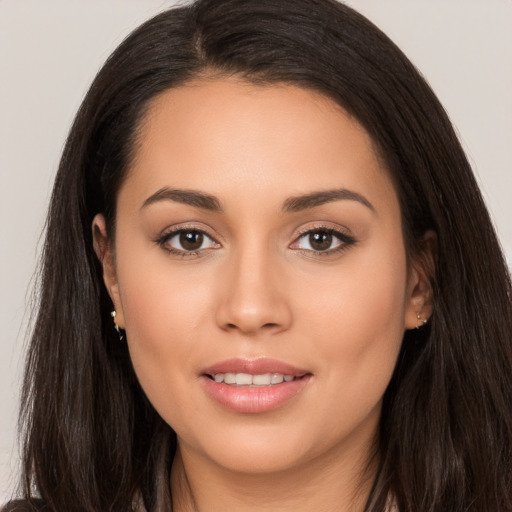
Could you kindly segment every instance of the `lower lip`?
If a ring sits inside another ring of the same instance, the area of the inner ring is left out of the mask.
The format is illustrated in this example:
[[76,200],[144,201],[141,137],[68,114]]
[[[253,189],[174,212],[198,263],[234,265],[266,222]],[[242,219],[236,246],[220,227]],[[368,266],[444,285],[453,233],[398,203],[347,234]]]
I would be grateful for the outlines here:
[[293,398],[302,391],[309,381],[311,375],[306,375],[290,382],[266,386],[235,386],[222,383],[218,383],[206,376],[202,377],[205,388],[208,394],[217,402],[228,409],[241,413],[260,413],[270,411],[280,407]]

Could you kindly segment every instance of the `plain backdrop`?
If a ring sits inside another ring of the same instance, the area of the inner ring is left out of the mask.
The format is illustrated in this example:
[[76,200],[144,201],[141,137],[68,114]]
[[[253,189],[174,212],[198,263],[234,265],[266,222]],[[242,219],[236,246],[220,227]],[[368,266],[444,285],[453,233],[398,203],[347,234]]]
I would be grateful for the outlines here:
[[[142,21],[176,2],[158,0],[0,0],[0,367],[0,504],[11,496],[16,482],[19,456],[16,445],[16,418],[33,279],[49,195],[64,141],[74,115],[93,77],[110,52]],[[349,0],[351,4],[382,28],[405,52],[424,74],[449,112],[475,169],[510,264],[512,260],[512,151],[512,1],[505,0]]]

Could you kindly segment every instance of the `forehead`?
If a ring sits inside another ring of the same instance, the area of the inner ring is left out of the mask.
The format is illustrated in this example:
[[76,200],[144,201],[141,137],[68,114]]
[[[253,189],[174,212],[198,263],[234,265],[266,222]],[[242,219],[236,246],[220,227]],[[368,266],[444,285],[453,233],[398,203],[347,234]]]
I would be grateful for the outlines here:
[[140,125],[137,149],[127,179],[139,193],[149,195],[164,186],[203,189],[222,198],[224,194],[244,192],[247,196],[257,194],[268,199],[282,195],[290,195],[330,188],[364,188],[367,194],[382,192],[383,188],[395,195],[388,173],[376,153],[371,138],[361,125],[332,100],[317,92],[287,84],[255,85],[237,78],[197,80],[180,87],[167,90],[152,101]]

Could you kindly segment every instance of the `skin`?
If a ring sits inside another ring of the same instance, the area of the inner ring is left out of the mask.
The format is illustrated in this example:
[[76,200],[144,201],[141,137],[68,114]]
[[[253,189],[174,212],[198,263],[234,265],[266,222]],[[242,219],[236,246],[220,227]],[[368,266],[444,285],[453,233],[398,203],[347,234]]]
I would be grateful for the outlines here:
[[[102,214],[93,223],[95,249],[103,265],[105,283],[117,311],[116,322],[126,330],[128,346],[138,379],[154,407],[177,433],[179,446],[172,473],[173,506],[179,511],[271,510],[276,511],[362,511],[372,483],[378,456],[372,458],[384,392],[391,377],[405,330],[414,328],[431,314],[430,289],[421,258],[407,261],[402,232],[400,207],[396,191],[365,130],[334,103],[320,94],[288,85],[256,86],[237,79],[211,78],[168,90],[155,99],[142,123],[136,155],[118,195],[115,246],[107,238]],[[200,377],[203,368],[232,357],[250,358],[270,357],[307,370],[312,375],[302,391],[279,408],[263,413],[245,414],[225,409],[206,393]],[[282,211],[289,198],[339,188],[355,192],[365,199],[342,198],[297,211]],[[216,197],[223,211],[214,211],[165,198],[148,199],[163,188],[200,191]],[[199,251],[184,254],[178,236],[161,238],[172,229],[205,231],[204,242]],[[338,230],[328,250],[315,250],[307,231]]]

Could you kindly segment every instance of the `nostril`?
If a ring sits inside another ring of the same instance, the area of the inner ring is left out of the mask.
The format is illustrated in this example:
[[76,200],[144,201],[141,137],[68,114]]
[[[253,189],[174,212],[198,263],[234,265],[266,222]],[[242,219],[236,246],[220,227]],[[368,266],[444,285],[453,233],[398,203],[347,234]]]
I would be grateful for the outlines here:
[[234,323],[227,323],[225,326],[225,330],[230,331],[236,330],[240,330],[247,333],[255,332],[259,330],[269,331],[271,330],[275,330],[279,328],[279,324],[277,323],[269,322],[264,324],[259,327],[250,326],[246,326],[242,328]]

